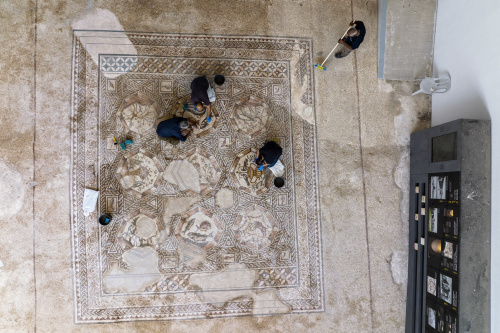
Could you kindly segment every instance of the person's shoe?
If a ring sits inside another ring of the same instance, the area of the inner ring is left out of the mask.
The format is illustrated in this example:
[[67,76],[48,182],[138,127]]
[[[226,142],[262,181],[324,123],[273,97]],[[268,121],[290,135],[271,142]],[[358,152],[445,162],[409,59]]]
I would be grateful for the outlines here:
[[167,140],[171,145],[175,146],[179,144],[180,142],[180,140],[174,137],[169,137],[171,138],[167,138]]
[[161,141],[165,141],[169,143],[174,146],[178,145],[180,141],[180,140],[174,137],[164,137],[158,136]]
[[340,53],[336,53],[335,56],[337,58],[342,58],[342,54],[339,52]]

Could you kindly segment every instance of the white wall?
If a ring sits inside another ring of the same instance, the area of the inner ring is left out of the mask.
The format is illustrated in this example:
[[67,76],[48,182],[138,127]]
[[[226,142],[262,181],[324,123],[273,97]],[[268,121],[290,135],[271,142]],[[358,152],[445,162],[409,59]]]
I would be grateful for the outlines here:
[[492,127],[492,182],[491,211],[492,217],[491,224],[491,326],[492,332],[500,332],[500,206],[496,205],[500,198],[500,40],[499,24],[500,20],[500,0],[438,0],[434,54],[434,76],[448,72],[451,76],[451,89],[446,93],[432,95],[432,126],[437,125],[460,118],[490,119]]

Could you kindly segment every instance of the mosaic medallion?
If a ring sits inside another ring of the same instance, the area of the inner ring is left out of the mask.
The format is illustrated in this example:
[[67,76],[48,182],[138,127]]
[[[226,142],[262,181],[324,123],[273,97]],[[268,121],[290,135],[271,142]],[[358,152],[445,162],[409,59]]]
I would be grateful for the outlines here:
[[157,163],[155,158],[150,152],[133,151],[133,152],[125,154],[120,160],[116,173],[120,184],[123,190],[130,190],[137,195],[141,195],[153,189],[157,182],[157,180],[160,174],[158,161]]
[[216,245],[218,240],[220,239],[220,235],[221,225],[217,218],[214,214],[207,211],[202,208],[198,207],[187,212],[178,225],[176,231],[176,236],[179,242],[187,242],[206,249]]
[[235,129],[239,132],[246,135],[258,135],[264,132],[267,128],[268,122],[271,117],[271,113],[268,107],[264,101],[253,96],[250,96],[238,102],[237,102],[233,109],[231,116],[231,121]]
[[119,111],[119,118],[131,133],[140,135],[144,134],[152,129],[157,117],[157,114],[154,101],[150,98],[138,92],[136,92],[130,96],[126,97],[121,104]]
[[[318,312],[324,310],[321,236],[315,125],[298,116],[297,108],[314,111],[313,79],[311,69],[311,39],[303,38],[184,35],[140,33],[126,33],[138,53],[133,55],[101,54],[97,57],[88,53],[80,38],[87,33],[80,30],[74,41],[72,104],[72,159],[71,212],[75,315],[76,323],[209,318],[248,315]],[[268,140],[276,140],[283,149],[281,160],[285,168],[286,185],[280,188],[274,187],[272,174],[267,168],[260,172],[254,162],[256,151]],[[206,114],[197,114],[183,104],[189,100],[191,80],[205,74],[216,94],[216,101],[212,103],[212,121],[207,123]],[[182,116],[199,125],[185,142],[177,143],[161,140],[156,135],[155,122],[175,116]],[[83,215],[82,207],[84,188],[99,189],[98,208],[88,217]],[[96,221],[102,212],[113,216],[110,225],[102,226]],[[218,87],[213,81],[215,74],[224,74],[226,81]],[[122,150],[113,140],[133,140]],[[102,32],[107,42],[113,41],[113,32]],[[107,44],[105,50],[113,49]]]
[[264,170],[260,171],[254,162],[257,150],[249,148],[244,151],[237,154],[230,172],[236,183],[239,184],[241,189],[250,193],[259,194],[266,192],[269,188],[272,182],[272,174]]
[[203,195],[213,191],[221,176],[221,170],[214,157],[207,152],[199,148],[194,148],[189,151],[181,155],[178,160],[175,160],[169,163],[162,177],[168,182],[176,186],[180,192],[186,192],[193,195]]
[[127,217],[127,222],[121,226],[118,236],[122,241],[120,246],[124,249],[130,249],[134,247],[147,246],[155,246],[158,242],[160,235],[157,218],[147,212],[136,211]]
[[236,237],[240,244],[259,250],[270,246],[278,228],[271,213],[266,208],[255,205],[246,210],[238,217],[237,221],[233,227]]

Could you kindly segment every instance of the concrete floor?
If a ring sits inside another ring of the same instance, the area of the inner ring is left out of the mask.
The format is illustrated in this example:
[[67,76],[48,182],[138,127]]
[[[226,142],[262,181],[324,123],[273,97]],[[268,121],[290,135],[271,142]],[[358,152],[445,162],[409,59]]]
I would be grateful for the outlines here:
[[[0,272],[0,330],[7,332],[116,332],[194,331],[221,332],[247,331],[374,332],[401,332],[404,326],[406,284],[408,153],[409,133],[430,126],[430,102],[426,95],[410,96],[416,89],[415,83],[389,82],[377,79],[377,1],[217,1],[205,1],[146,1],[96,2],[33,1],[21,3],[1,2],[2,41],[0,91],[2,103],[0,161],[1,178],[0,203],[0,258],[4,265]],[[321,60],[343,32],[351,18],[363,21],[368,29],[365,40],[359,50],[342,60],[331,60],[328,71],[315,74],[315,90],[322,220],[325,311],[321,313],[177,321],[158,321],[84,325],[74,325],[72,266],[69,213],[70,123],[72,44],[72,20],[82,14],[87,6],[107,9],[117,17],[124,31],[313,37],[313,53]]]

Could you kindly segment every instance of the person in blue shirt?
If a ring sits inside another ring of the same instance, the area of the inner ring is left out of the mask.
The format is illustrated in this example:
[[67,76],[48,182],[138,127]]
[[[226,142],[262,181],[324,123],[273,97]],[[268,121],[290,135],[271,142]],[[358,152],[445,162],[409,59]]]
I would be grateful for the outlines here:
[[174,145],[174,142],[179,142],[177,140],[181,141],[185,141],[193,132],[192,124],[185,118],[181,117],[175,117],[170,119],[162,121],[158,124],[156,131],[160,138],[175,138],[174,140],[170,140]]
[[363,21],[353,21],[349,23],[351,27],[348,31],[347,34],[343,39],[339,39],[338,42],[342,46],[342,50],[334,55],[337,58],[341,58],[347,56],[349,53],[358,48],[363,41],[366,33],[366,30]]

